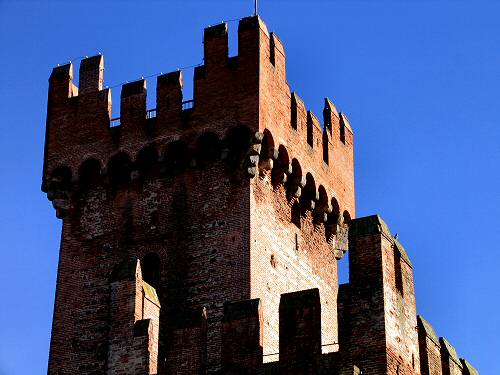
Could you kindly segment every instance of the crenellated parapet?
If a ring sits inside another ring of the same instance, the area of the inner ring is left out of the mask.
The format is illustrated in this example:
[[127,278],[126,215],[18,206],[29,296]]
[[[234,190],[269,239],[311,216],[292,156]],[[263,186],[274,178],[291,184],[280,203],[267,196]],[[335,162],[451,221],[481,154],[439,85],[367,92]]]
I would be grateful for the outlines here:
[[205,308],[198,308],[194,309],[178,309],[171,312],[168,318],[169,322],[168,332],[166,334],[167,348],[166,346],[164,373],[170,375],[182,373],[191,374],[201,374],[206,373],[207,361],[207,312]]
[[462,364],[463,368],[463,374],[466,375],[479,375],[479,372],[465,359],[461,358],[460,360]]
[[[232,152],[242,159],[234,162],[252,178],[264,169],[271,169],[273,160],[277,168],[273,172],[276,183],[285,183],[289,175],[290,195],[298,198],[306,186],[305,178],[308,173],[314,176],[316,185],[324,187],[328,195],[328,203],[317,201],[321,198],[317,192],[307,203],[318,221],[326,222],[332,206],[338,203],[352,218],[355,214],[353,182],[352,131],[344,114],[339,114],[331,101],[326,98],[322,126],[320,121],[289,88],[286,79],[284,46],[274,33],[269,33],[259,16],[241,19],[238,29],[238,56],[228,57],[228,25],[224,23],[204,29],[204,64],[196,68],[194,74],[194,98],[186,101],[183,95],[183,75],[181,70],[157,76],[156,104],[155,108],[147,108],[147,82],[143,79],[125,84],[120,89],[120,117],[112,118],[112,90],[104,86],[104,56],[98,55],[82,60],[79,69],[79,88],[74,83],[73,64],[55,67],[50,77],[45,155],[42,189],[48,193],[61,218],[69,208],[69,187],[78,185],[81,180],[81,170],[88,163],[99,164],[99,175],[106,175],[113,159],[125,154],[133,165],[142,150],[148,147],[155,148],[160,162],[177,163],[176,158],[185,159],[186,167],[204,164],[193,159],[222,158]],[[206,133],[218,139],[220,150],[209,148],[210,155],[200,155],[194,144]],[[261,151],[262,138],[258,134],[272,134],[274,149]],[[293,175],[293,161],[300,161],[301,175]],[[167,155],[167,149],[173,142],[179,142],[176,151]],[[249,129],[240,134],[230,134],[233,128]],[[181,153],[187,144],[191,155]],[[280,155],[280,148],[286,148],[286,155]]]
[[421,375],[478,375],[477,370],[466,360],[459,357],[456,350],[447,339],[442,337],[438,338],[431,324],[419,315],[418,318],[418,332],[420,355],[421,371]]
[[262,29],[262,38],[260,97],[261,109],[259,118],[261,129],[268,129],[273,135],[277,148],[282,145],[288,148],[290,152],[290,159],[298,159],[302,164],[305,174],[313,171],[317,183],[324,186],[341,204],[350,213],[351,217],[355,217],[354,187],[353,147],[353,133],[346,116],[338,112],[331,100],[325,98],[323,114],[321,118],[308,109],[297,93],[292,91],[286,78],[286,60],[285,51],[282,43],[275,33],[268,33],[266,29]]
[[339,316],[339,340],[341,361],[342,365],[338,374],[351,374],[355,365],[363,373],[384,374],[415,374],[414,369],[419,368],[418,343],[416,331],[416,306],[414,290],[412,265],[403,246],[392,235],[387,225],[379,215],[352,219],[349,230],[349,283],[340,286],[338,302]]
[[332,358],[334,354],[322,354],[321,319],[321,305],[319,289],[309,289],[281,295],[279,309],[279,352],[272,355],[278,360],[264,362],[262,347],[262,329],[264,324],[259,299],[248,300],[225,304],[223,323],[223,336],[222,347],[223,359],[222,374],[303,374],[336,373],[331,371],[336,369],[337,363]]
[[443,375],[462,375],[463,367],[457,352],[453,345],[449,341],[443,337],[440,337],[439,340],[441,351],[441,355],[442,371]]
[[418,324],[418,329],[419,349],[421,368],[421,375],[443,375],[442,369],[440,347],[439,339],[430,323],[425,320],[420,314],[417,318]]
[[207,28],[205,32],[205,64],[194,71],[195,91],[193,100],[184,100],[182,91],[183,79],[180,71],[159,75],[157,80],[156,107],[150,109],[146,108],[147,83],[144,79],[126,84],[121,87],[120,104],[120,117],[111,119],[112,108],[111,89],[103,88],[104,76],[104,57],[100,55],[84,59],[80,65],[79,75],[80,89],[73,82],[73,64],[54,68],[49,81],[49,101],[47,119],[46,147],[42,190],[49,190],[47,184],[56,170],[63,167],[76,171],[85,160],[95,158],[104,166],[112,156],[120,152],[134,155],[148,144],[161,144],[182,138],[190,138],[192,133],[202,133],[210,130],[222,137],[231,126],[243,125],[258,132],[258,47],[258,39],[255,35],[259,25],[242,21],[239,34],[241,51],[236,59],[229,60],[227,56],[227,24]]
[[357,366],[363,373],[384,374],[458,375],[466,373],[463,364],[452,345],[445,338],[438,338],[432,326],[421,316],[417,316],[412,265],[407,252],[400,242],[391,233],[389,227],[379,215],[354,219],[351,223],[349,233],[349,283],[340,285],[338,303],[340,356],[342,365],[338,374],[351,374],[353,366]]

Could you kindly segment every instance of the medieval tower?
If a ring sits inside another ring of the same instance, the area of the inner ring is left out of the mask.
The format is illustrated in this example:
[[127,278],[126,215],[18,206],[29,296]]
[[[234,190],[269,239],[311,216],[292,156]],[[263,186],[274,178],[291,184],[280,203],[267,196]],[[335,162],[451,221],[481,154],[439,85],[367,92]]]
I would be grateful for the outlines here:
[[[121,89],[119,118],[111,119],[112,91],[104,87],[104,57],[100,55],[84,59],[79,66],[79,87],[73,83],[73,64],[57,66],[50,76],[43,180],[42,187],[63,222],[48,374],[52,375],[141,374],[280,374],[453,375],[478,373],[421,317],[417,317],[411,260],[379,215],[356,219],[352,129],[346,116],[327,98],[320,118],[307,109],[300,97],[288,88],[284,46],[257,15],[238,22],[238,55],[228,58],[228,26],[224,23],[204,29],[204,64],[194,70],[194,100],[183,100],[183,74],[179,71],[157,76],[156,109],[146,108],[147,85],[145,79],[126,84]],[[351,281],[339,287],[337,262],[348,252]]]

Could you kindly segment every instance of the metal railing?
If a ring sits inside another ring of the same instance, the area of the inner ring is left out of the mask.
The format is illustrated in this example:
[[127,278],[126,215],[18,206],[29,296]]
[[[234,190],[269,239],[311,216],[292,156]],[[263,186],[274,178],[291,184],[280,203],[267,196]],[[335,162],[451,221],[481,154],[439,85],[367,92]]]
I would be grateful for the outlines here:
[[[186,110],[191,109],[194,107],[194,100],[187,100],[182,102],[182,110]],[[158,109],[155,108],[147,110],[146,115],[146,119],[150,119],[158,117],[157,116],[157,110]],[[121,118],[119,117],[115,117],[110,120],[110,126],[111,128],[120,126],[121,124]]]
[[182,110],[192,109],[194,106],[194,100],[187,100],[182,102]]
[[112,118],[110,121],[110,126],[111,128],[116,127],[121,125],[121,122],[120,117],[115,117],[117,118]]
[[147,109],[146,118],[148,119],[155,118],[157,114],[156,108],[148,110]]
[[[336,342],[331,342],[333,343],[323,344],[322,343],[321,348],[334,346],[337,347],[338,345],[338,343]],[[272,356],[279,356],[279,352],[274,352],[276,353],[267,353],[263,354],[263,357]]]

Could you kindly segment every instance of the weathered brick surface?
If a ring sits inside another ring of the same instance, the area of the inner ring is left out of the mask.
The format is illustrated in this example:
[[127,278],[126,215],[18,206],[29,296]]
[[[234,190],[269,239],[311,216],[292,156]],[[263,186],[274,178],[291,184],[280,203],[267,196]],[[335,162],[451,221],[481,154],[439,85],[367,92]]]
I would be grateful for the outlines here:
[[466,375],[478,375],[478,371],[473,367],[471,363],[470,363],[465,359],[461,358],[460,360],[462,364],[463,368],[463,374]]
[[433,328],[422,316],[417,316],[418,324],[418,330],[419,346],[421,370],[421,375],[442,375],[442,369],[440,349],[440,344],[437,336]]
[[262,342],[263,335],[262,330],[262,306],[258,299],[242,301],[224,304],[224,313],[222,333],[222,372],[225,374],[256,374],[261,368],[263,359]]
[[441,348],[441,353],[442,371],[443,375],[457,375],[462,374],[463,367],[455,348],[443,337],[440,337],[439,340]]
[[205,309],[178,310],[172,319],[166,335],[166,344],[165,365],[161,372],[163,374],[196,374],[205,373],[207,369],[207,314]]
[[110,329],[108,343],[108,352],[107,361],[108,373],[117,375],[145,373],[156,374],[158,362],[159,319],[160,305],[155,289],[143,281],[141,268],[139,262],[126,262],[115,269],[111,278],[110,323]]
[[280,339],[279,351],[280,355],[280,373],[312,374],[316,373],[318,368],[317,359],[321,354],[321,305],[319,291],[318,289],[312,289],[305,291],[294,292],[283,294],[281,297],[279,309]]
[[[321,120],[307,109],[297,94],[291,92],[286,79],[286,62],[283,44],[257,16],[241,19],[238,32],[238,56],[228,58],[227,24],[206,28],[204,35],[204,65],[194,69],[194,101],[183,103],[181,71],[158,76],[155,110],[146,110],[147,82],[142,80],[123,85],[121,92],[120,119],[111,121],[111,89],[104,89],[104,59],[101,55],[82,60],[79,71],[80,88],[74,85],[72,64],[55,68],[50,76],[44,167],[42,185],[63,223],[48,374],[199,374],[203,373],[420,374],[420,358],[424,358],[432,374],[438,374],[434,347],[423,357],[419,352],[428,342],[428,336],[418,336],[412,268],[407,254],[378,216],[355,220],[353,133],[346,116],[327,98]],[[476,370],[467,362],[444,353],[440,345],[442,374]],[[348,284],[338,287],[337,262],[350,247],[351,276]]]
[[278,310],[281,293],[313,288],[319,288],[321,292],[322,307],[322,340],[326,350],[336,349],[337,337],[336,303],[337,291],[337,265],[332,244],[325,241],[325,230],[323,225],[313,225],[311,212],[307,211],[301,219],[301,229],[290,222],[292,204],[286,198],[285,191],[281,185],[273,190],[269,175],[255,180],[252,204],[252,240],[251,244],[252,258],[251,279],[252,297],[262,299],[264,313],[264,352],[268,360],[277,359],[277,356],[267,355],[278,352],[279,343]]
[[[350,277],[349,285],[340,289],[343,295],[339,298],[341,314],[340,324],[345,324],[341,333],[341,351],[347,365],[341,373],[349,373],[355,364],[366,374],[420,374],[418,343],[416,328],[416,313],[411,264],[403,248],[392,236],[385,223],[377,215],[354,220],[351,224],[349,253]],[[401,276],[399,285],[396,281],[398,272]]]

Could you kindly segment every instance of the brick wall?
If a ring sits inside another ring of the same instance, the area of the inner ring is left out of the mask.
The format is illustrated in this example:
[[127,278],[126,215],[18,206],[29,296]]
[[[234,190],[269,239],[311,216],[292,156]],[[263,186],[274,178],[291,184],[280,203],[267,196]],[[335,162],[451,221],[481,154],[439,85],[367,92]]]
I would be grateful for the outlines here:
[[158,364],[159,320],[160,305],[156,290],[142,279],[142,272],[139,262],[124,262],[115,269],[111,278],[110,323],[110,329],[108,343],[107,369],[109,374],[135,374],[142,373],[157,374]]
[[[353,136],[349,126],[345,143],[341,141],[339,116],[334,106],[328,100],[324,123],[330,125],[325,127],[327,164],[324,160],[323,133],[320,123],[314,115],[307,112],[305,106],[295,93],[294,102],[286,78],[286,59],[283,45],[275,33],[269,33],[265,24],[259,21],[260,39],[260,57],[259,126],[265,137],[262,143],[259,162],[259,176],[252,181],[251,218],[251,260],[252,298],[260,298],[263,306],[264,326],[264,351],[266,361],[278,359],[278,355],[268,355],[278,352],[278,310],[280,294],[288,292],[312,288],[319,288],[322,300],[322,339],[324,351],[338,350],[336,304],[338,279],[337,274],[336,250],[342,247],[335,244],[335,236],[328,236],[329,227],[335,226],[334,234],[340,217],[345,210],[350,218],[355,216],[353,169]],[[308,144],[307,130],[308,120],[312,121],[313,147]],[[296,125],[292,126],[292,112],[296,118]]]
[[[290,91],[286,83],[284,54],[279,39],[270,35],[260,18],[250,17],[240,21],[238,36],[238,57],[227,57],[227,24],[206,28],[204,46],[205,64],[195,70],[194,108],[182,109],[182,72],[173,72],[158,77],[156,117],[148,116],[146,106],[147,84],[144,79],[122,86],[119,126],[110,128],[111,90],[104,88],[104,57],[95,56],[82,61],[79,72],[80,89],[73,84],[72,64],[55,68],[50,79],[43,186],[58,216],[64,218],[49,372],[61,371],[87,373],[106,371],[110,330],[110,275],[118,264],[157,253],[158,259],[158,277],[155,283],[162,306],[160,318],[159,367],[172,367],[186,353],[197,353],[201,365],[215,371],[220,365],[221,320],[223,303],[253,297],[263,298],[264,347],[272,352],[278,351],[278,306],[281,293],[316,287],[322,291],[324,344],[334,344],[337,336],[335,299],[337,287],[336,258],[346,249],[334,238],[344,210],[354,216],[352,165],[352,134],[349,129],[346,144],[339,141],[340,125],[336,111],[327,113],[334,120],[324,144],[331,158],[323,162],[323,146],[308,146],[305,130],[306,118],[316,118],[299,107],[297,131],[290,126],[292,108]],[[207,308],[206,331],[179,326],[178,312]],[[196,347],[186,348],[177,337],[192,335],[207,339],[205,355]],[[278,54],[273,67],[270,60],[271,40]],[[315,120],[315,143],[322,139],[319,122]],[[292,221],[292,205],[298,210],[299,229]]]
[[[287,83],[285,50],[280,40],[258,17],[246,17],[238,25],[238,55],[229,59],[227,23],[207,28],[204,33],[204,64],[194,70],[194,101],[183,102],[183,72],[168,73],[157,77],[156,109],[147,111],[147,81],[141,80],[123,85],[120,97],[120,118],[112,120],[112,92],[104,86],[104,57],[99,55],[81,61],[78,88],[73,83],[73,64],[56,67],[50,76],[42,190],[47,194],[63,224],[48,374],[143,374],[258,373],[419,374],[422,360],[422,374],[478,373],[441,340],[437,347],[423,325],[418,337],[411,261],[403,248],[378,216],[355,220],[353,133],[347,118],[327,97],[321,119],[309,110]],[[338,288],[337,262],[350,247],[350,283]]]
[[440,350],[440,346],[438,338],[434,331],[433,327],[421,316],[418,316],[418,328],[419,346],[421,370],[421,375],[442,375],[442,368]]
[[462,374],[463,368],[457,353],[455,349],[445,338],[441,337],[439,340],[441,348],[441,355],[442,369],[443,375],[457,375]]
[[[311,212],[307,211],[301,218],[301,229],[291,222],[291,203],[287,200],[283,185],[274,190],[270,182],[270,175],[256,179],[253,185],[251,224],[251,278],[252,298],[260,298],[263,306],[264,318],[264,351],[266,355],[279,352],[278,327],[278,310],[281,293],[317,288],[321,291],[322,315],[322,340],[325,345],[324,350],[337,350],[337,317],[336,309],[337,287],[337,262],[332,244],[325,241],[325,230],[323,224],[315,226],[312,221]],[[268,355],[265,361],[278,359],[278,355]]]
[[345,363],[342,373],[349,373],[355,364],[366,374],[420,374],[419,353],[416,325],[416,310],[411,263],[404,249],[398,241],[393,238],[387,226],[378,215],[352,220],[350,228],[349,258],[350,274],[350,283],[340,289],[342,294],[339,298],[339,310],[341,310],[341,319],[339,324],[343,325],[341,336],[341,350]]

